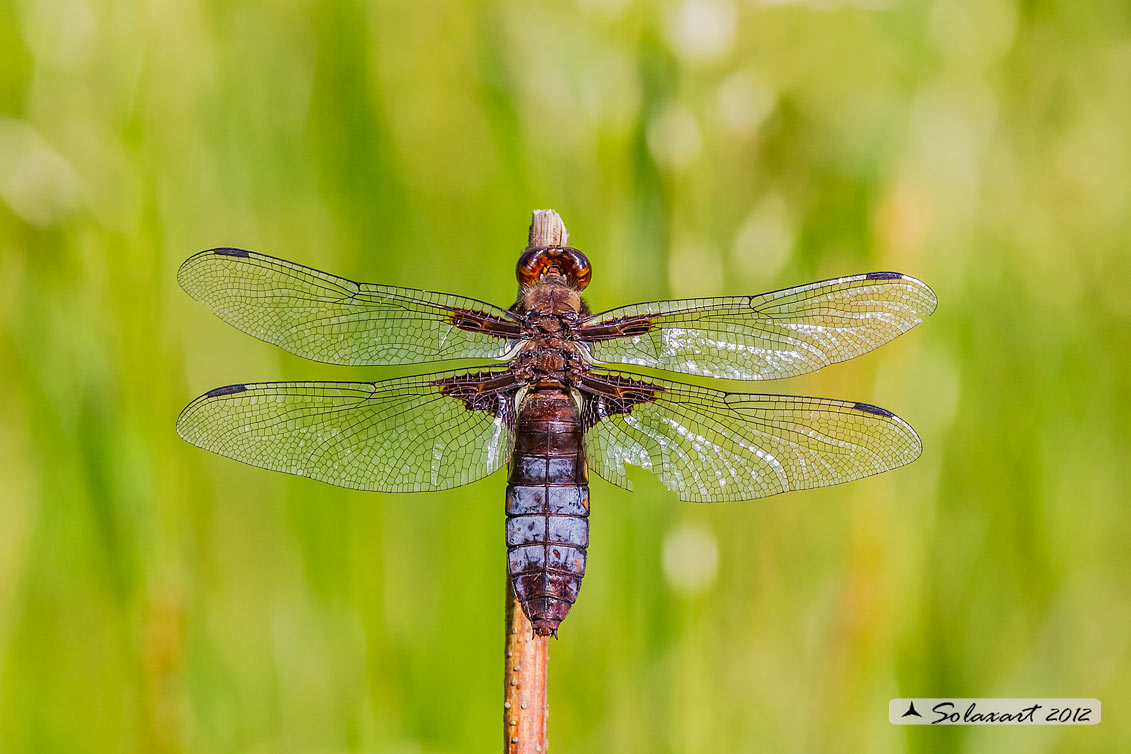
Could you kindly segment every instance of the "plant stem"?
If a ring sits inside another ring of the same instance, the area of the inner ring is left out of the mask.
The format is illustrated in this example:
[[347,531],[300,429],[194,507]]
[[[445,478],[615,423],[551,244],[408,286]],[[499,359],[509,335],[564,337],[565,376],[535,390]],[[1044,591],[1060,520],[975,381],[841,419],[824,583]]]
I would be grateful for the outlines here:
[[548,746],[547,729],[548,705],[548,675],[549,637],[536,636],[510,586],[508,576],[506,611],[506,627],[504,689],[504,754],[545,754]]
[[[543,754],[547,751],[548,681],[549,637],[535,636],[533,630],[512,590],[508,574],[507,580],[505,617],[506,629],[505,643],[504,702],[504,754]],[[568,244],[568,234],[561,218],[554,210],[534,210],[530,227],[528,248]]]

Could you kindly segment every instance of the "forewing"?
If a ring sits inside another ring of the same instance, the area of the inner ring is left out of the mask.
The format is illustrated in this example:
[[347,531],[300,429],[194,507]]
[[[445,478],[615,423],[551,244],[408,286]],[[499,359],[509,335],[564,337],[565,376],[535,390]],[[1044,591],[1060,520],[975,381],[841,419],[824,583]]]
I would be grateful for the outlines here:
[[652,380],[624,372],[593,372],[583,384],[586,459],[590,470],[614,484],[630,489],[625,467],[629,464],[649,469],[683,500],[698,502],[738,501],[845,482],[899,467],[917,458],[922,450],[919,438],[906,422],[884,409],[864,403],[797,396],[732,393],[670,381]]
[[827,280],[754,296],[662,301],[632,305],[597,314],[577,327],[577,338],[586,343],[595,362],[631,364],[688,374],[743,380],[786,378],[810,372],[830,364],[851,359],[887,342],[914,326],[935,310],[937,301],[929,286],[912,277],[894,272],[876,272]]
[[450,372],[376,382],[282,382],[233,385],[212,390],[189,404],[178,418],[177,431],[184,440],[207,450],[255,466],[311,478],[346,488],[387,492],[411,492],[450,489],[482,478],[507,465],[513,445],[515,383],[506,370],[498,369],[472,373]]
[[258,253],[235,249],[214,249],[196,254],[181,265],[177,279],[187,293],[237,329],[302,357],[328,363],[350,365],[386,365],[416,363],[459,358],[503,358],[520,334],[519,324],[508,311],[471,299],[441,293],[357,282]]

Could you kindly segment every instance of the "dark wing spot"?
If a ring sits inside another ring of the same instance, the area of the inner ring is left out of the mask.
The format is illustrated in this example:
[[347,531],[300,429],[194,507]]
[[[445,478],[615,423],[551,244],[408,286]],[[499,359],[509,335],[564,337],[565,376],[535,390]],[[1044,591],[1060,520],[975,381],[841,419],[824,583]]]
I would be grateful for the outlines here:
[[492,315],[467,309],[448,307],[450,322],[456,327],[464,331],[482,333],[505,339],[517,338],[522,332],[520,324],[516,322],[502,319]]
[[249,257],[250,253],[245,250],[233,248],[220,248],[212,250],[214,254],[226,256],[239,257]]
[[865,412],[885,417],[894,417],[893,413],[883,408],[874,405],[861,402],[856,402],[853,406],[854,409]]
[[634,406],[652,401],[663,391],[662,387],[650,382],[613,375],[603,375],[587,374],[582,379],[580,387],[586,398],[582,418],[583,427],[586,431],[608,416],[619,414],[630,414]]
[[503,419],[508,426],[513,427],[516,421],[514,401],[514,392],[519,388],[511,372],[498,373],[484,372],[464,374],[434,381],[431,384],[439,389],[440,394],[462,401],[468,410],[485,412]]
[[575,330],[577,339],[584,342],[598,342],[617,338],[642,336],[650,332],[654,327],[654,321],[647,315],[633,315],[617,318],[606,322],[589,324],[583,323]]
[[246,391],[247,389],[245,385],[241,384],[235,384],[213,389],[205,394],[206,397],[215,397],[233,394]]
[[895,272],[879,271],[881,272],[871,272],[866,274],[865,279],[868,280],[878,280],[901,279],[905,276],[901,273]]

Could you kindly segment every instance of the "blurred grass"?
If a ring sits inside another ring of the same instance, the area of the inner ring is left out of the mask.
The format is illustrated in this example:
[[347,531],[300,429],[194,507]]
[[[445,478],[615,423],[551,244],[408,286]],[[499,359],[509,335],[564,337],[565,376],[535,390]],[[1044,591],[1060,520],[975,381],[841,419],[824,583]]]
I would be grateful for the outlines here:
[[[1131,11],[1125,1],[967,0],[843,2],[521,3],[127,3],[44,0],[11,4],[0,20],[0,752],[468,751],[493,749],[498,738],[503,564],[501,476],[450,493],[399,497],[348,492],[239,465],[186,446],[173,433],[174,416],[192,396],[227,382],[283,378],[376,379],[399,370],[352,370],[302,362],[228,328],[176,288],[175,267],[194,251],[224,244],[252,248],[359,279],[440,289],[509,305],[530,209],[554,206],[594,263],[593,308],[667,296],[754,292],[867,269],[899,269],[929,281],[942,304],[927,324],[877,353],[768,389],[867,400],[897,411],[921,431],[926,453],[910,468],[846,486],[737,505],[685,506],[643,472],[632,495],[595,481],[590,575],[551,660],[551,740],[563,751],[672,752],[740,751],[1111,752],[1131,739],[1129,436],[1131,81]],[[1104,702],[1105,722],[1090,728],[902,730],[884,719],[890,696],[1096,696]]]

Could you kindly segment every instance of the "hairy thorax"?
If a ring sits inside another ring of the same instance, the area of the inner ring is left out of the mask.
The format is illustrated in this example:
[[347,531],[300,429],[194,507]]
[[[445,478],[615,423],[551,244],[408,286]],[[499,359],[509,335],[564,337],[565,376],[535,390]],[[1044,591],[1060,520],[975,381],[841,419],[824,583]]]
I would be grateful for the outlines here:
[[573,326],[587,311],[587,307],[577,291],[567,285],[553,281],[546,281],[522,290],[514,309],[523,316],[525,343],[512,363],[512,369],[521,379],[529,384],[556,383],[570,386],[587,370],[585,359],[573,335]]
[[524,313],[550,315],[579,315],[588,313],[588,308],[578,292],[561,278],[551,277],[531,286],[522,289],[515,307],[517,311]]

